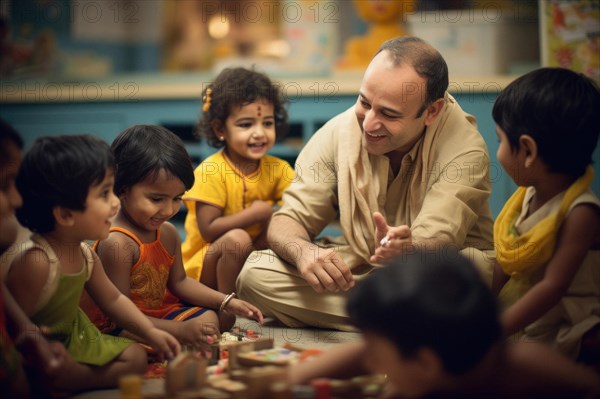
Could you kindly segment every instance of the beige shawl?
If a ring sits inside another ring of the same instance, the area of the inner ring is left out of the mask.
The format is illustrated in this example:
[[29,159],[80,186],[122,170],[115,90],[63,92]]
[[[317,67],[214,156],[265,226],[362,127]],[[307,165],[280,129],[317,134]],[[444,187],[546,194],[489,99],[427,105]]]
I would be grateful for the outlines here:
[[[389,224],[400,225],[410,223],[405,220],[391,220],[385,213],[389,167],[389,161],[386,156],[371,155],[362,147],[362,134],[347,134],[338,140],[338,194],[341,229],[350,247],[356,255],[346,263],[351,267],[366,263],[371,264],[369,260],[376,247],[375,228],[372,214],[376,211],[381,212]],[[411,188],[425,183],[428,190],[437,178],[430,171],[440,170],[438,159],[431,154],[435,139],[445,130],[458,130],[464,127],[466,118],[467,124],[476,125],[475,118],[463,112],[451,112],[459,104],[446,92],[446,103],[437,119],[427,129],[422,139],[422,145],[415,161],[416,168],[410,177],[412,181]],[[421,189],[419,193],[408,193],[406,207],[410,208],[411,220],[415,219],[421,208],[426,190]],[[349,125],[347,131],[355,133],[357,127]],[[357,124],[356,118],[349,118],[351,124]],[[397,214],[392,219],[398,219]]]

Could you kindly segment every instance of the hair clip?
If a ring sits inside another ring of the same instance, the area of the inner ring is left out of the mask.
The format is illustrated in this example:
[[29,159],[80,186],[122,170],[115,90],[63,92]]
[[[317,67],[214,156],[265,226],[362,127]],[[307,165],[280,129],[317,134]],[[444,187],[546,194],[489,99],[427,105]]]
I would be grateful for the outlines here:
[[207,88],[204,96],[203,97],[203,103],[202,110],[203,112],[207,112],[210,110],[212,98],[212,88]]

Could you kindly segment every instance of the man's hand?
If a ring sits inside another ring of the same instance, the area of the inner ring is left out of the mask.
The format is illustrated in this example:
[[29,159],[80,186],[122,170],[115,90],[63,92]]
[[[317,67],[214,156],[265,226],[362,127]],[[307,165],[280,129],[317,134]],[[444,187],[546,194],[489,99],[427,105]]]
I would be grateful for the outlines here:
[[373,219],[376,227],[375,236],[376,241],[375,246],[375,253],[371,256],[370,261],[373,263],[385,263],[400,253],[412,249],[412,236],[410,228],[406,225],[399,226],[395,227],[387,225],[386,221],[382,214],[378,212],[373,212]]
[[299,271],[302,276],[313,288],[316,292],[320,293],[326,291],[338,292],[339,290],[346,291],[354,286],[355,282],[354,277],[346,264],[334,249],[323,249],[316,246],[318,252],[311,255],[314,257],[308,262],[302,265],[298,264]]

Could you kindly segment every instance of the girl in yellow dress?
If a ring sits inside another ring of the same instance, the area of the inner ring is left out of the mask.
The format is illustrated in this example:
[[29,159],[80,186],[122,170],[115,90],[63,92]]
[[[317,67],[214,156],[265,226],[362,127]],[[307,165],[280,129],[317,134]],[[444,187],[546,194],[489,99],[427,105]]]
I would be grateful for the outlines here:
[[243,68],[225,69],[204,91],[203,114],[199,124],[199,133],[212,146],[223,149],[202,162],[195,171],[195,184],[183,197],[188,211],[185,222],[186,238],[181,247],[186,274],[223,293],[235,292],[236,279],[249,254],[256,249],[266,249],[265,233],[274,208],[280,203],[283,192],[294,178],[294,171],[286,161],[266,154],[274,144],[277,135],[283,134],[287,129],[287,113],[283,106],[284,102],[278,88],[263,74]]

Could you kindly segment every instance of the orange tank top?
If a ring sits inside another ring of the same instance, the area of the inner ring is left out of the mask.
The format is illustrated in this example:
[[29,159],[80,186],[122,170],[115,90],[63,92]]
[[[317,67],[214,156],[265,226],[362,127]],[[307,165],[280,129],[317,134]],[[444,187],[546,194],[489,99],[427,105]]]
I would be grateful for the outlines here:
[[[113,227],[109,232],[119,232],[126,235],[136,242],[139,247],[139,260],[131,267],[130,278],[130,289],[129,296],[132,301],[142,312],[148,316],[161,319],[184,306],[167,289],[167,284],[174,257],[165,249],[160,240],[160,229],[158,229],[155,241],[148,243],[143,243],[131,232],[123,228]],[[112,332],[118,327],[93,303],[89,297],[82,303],[82,307],[94,323],[104,332]],[[95,242],[93,249],[97,251],[98,242]]]

